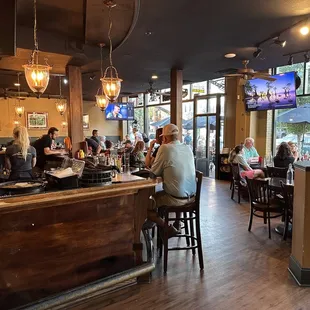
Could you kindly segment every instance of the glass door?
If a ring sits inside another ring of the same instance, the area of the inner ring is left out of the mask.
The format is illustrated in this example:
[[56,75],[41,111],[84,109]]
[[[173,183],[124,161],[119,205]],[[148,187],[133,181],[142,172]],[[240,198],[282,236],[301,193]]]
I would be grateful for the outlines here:
[[218,178],[218,156],[220,149],[220,144],[223,144],[222,138],[223,136],[223,121],[221,115],[221,101],[221,97],[224,97],[223,94],[214,94],[216,95],[196,96],[194,102],[194,120],[193,124],[194,130],[194,149],[196,169],[203,172],[204,176],[214,178]]

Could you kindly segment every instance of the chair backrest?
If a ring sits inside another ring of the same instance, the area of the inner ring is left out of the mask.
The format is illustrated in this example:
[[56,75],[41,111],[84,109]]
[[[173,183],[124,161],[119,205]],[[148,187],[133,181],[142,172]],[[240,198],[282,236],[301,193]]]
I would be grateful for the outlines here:
[[288,168],[284,168],[274,167],[267,166],[267,171],[268,177],[273,177],[286,178],[287,174]]
[[200,205],[201,188],[202,186],[203,173],[197,170],[196,171],[196,183],[197,181],[196,188],[196,194],[195,199],[197,211],[199,211]]
[[250,179],[246,177],[251,204],[253,203],[257,203],[267,205],[269,205],[269,184],[268,180],[252,179]]
[[280,182],[282,190],[283,198],[284,196],[285,203],[288,209],[293,210],[293,206],[294,190],[294,186],[285,184],[281,181]]
[[239,181],[241,179],[240,174],[239,164],[237,163],[231,163],[232,171],[232,175],[234,180]]

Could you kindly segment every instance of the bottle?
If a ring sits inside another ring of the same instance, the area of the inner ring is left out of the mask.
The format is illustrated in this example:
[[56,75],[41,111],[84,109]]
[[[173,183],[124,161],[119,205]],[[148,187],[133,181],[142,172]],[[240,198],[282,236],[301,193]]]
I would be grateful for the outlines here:
[[291,185],[295,184],[294,183],[294,171],[292,165],[293,164],[289,164],[289,167],[287,173],[286,184]]
[[80,148],[79,155],[80,160],[81,159],[85,158],[85,154],[83,150],[81,149]]

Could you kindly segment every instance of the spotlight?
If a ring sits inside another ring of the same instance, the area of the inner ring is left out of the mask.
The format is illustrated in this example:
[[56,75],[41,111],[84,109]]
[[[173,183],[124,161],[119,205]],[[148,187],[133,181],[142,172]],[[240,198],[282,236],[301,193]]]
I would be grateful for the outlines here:
[[309,33],[309,27],[308,26],[304,26],[300,28],[300,33],[304,36],[308,35]]
[[284,40],[280,40],[278,36],[277,38],[274,39],[274,44],[281,46],[283,49],[286,45],[286,41]]
[[294,61],[293,56],[291,55],[289,56],[288,65],[293,65]]
[[304,54],[304,58],[306,63],[309,62],[310,62],[310,57],[308,52]]
[[262,52],[262,49],[258,47],[257,46],[257,50],[253,53],[253,57],[255,58],[259,57]]
[[64,84],[68,84],[68,79],[66,78],[64,78],[63,81]]
[[228,53],[224,55],[224,57],[229,59],[232,58],[236,57],[236,54],[234,53]]
[[14,86],[19,87],[20,85],[20,83],[14,83]]
[[153,75],[152,74],[151,79],[156,80],[154,79],[158,79],[158,76],[157,75]]

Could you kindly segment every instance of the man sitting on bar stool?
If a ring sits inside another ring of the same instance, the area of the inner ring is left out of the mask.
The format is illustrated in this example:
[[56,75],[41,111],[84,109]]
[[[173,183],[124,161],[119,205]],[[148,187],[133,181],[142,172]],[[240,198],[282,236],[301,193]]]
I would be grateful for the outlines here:
[[[163,178],[163,191],[157,192],[152,198],[155,202],[150,210],[148,210],[148,219],[156,223],[160,227],[164,228],[164,220],[160,217],[156,211],[156,209],[162,206],[181,206],[194,201],[196,190],[196,179],[193,153],[189,147],[181,143],[178,139],[179,130],[177,126],[173,124],[169,124],[163,127],[163,143],[158,152],[155,160],[150,170],[157,176]],[[173,226],[169,226],[168,236],[171,237],[177,235],[179,223],[175,222]]]

